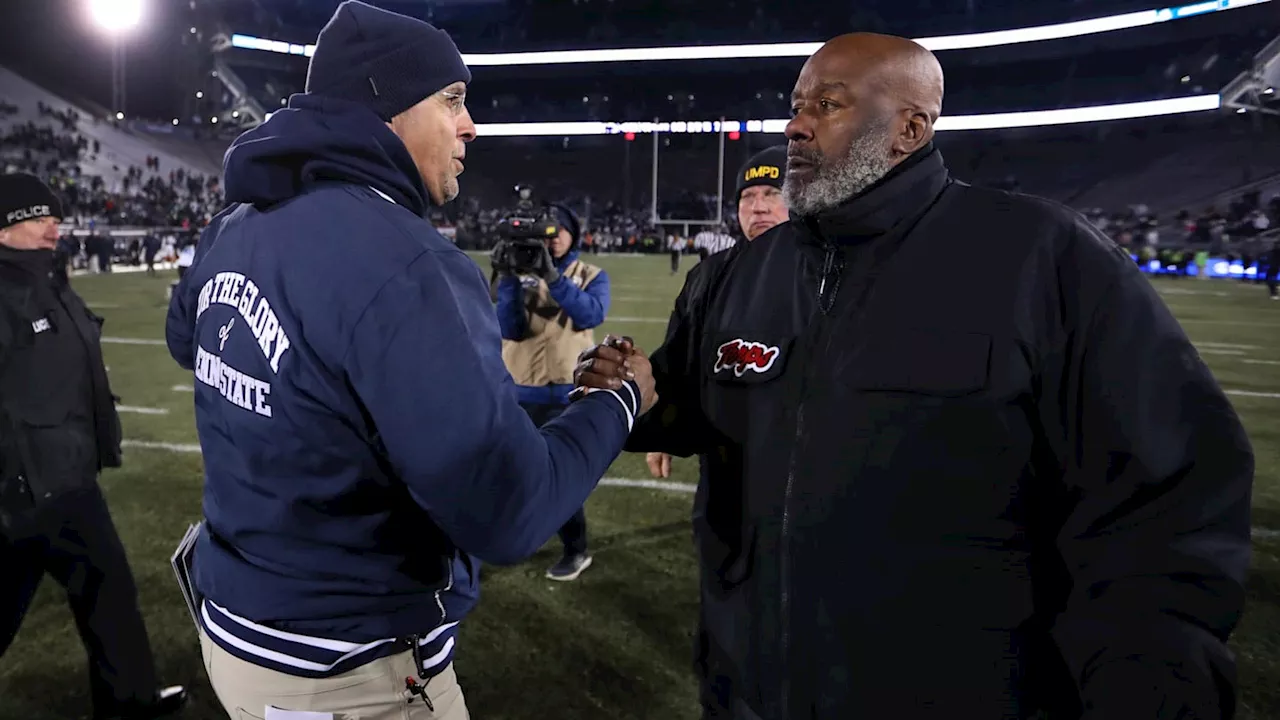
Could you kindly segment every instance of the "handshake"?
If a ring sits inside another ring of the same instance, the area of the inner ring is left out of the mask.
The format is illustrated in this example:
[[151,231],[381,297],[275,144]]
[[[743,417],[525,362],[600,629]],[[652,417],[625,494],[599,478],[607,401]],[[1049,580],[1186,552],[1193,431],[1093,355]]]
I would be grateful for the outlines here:
[[629,337],[616,337],[609,334],[601,344],[587,350],[579,358],[579,363],[574,372],[575,389],[570,394],[571,401],[585,396],[589,389],[620,390],[625,380],[632,380],[640,387],[641,395],[638,416],[648,412],[658,400],[652,367],[647,357]]

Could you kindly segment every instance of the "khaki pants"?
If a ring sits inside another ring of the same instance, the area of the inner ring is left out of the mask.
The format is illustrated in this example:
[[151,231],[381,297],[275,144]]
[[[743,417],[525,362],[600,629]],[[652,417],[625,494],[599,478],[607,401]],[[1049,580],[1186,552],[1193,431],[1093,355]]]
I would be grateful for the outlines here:
[[434,708],[432,712],[419,697],[409,704],[405,694],[405,677],[417,677],[411,651],[377,660],[338,676],[321,679],[302,678],[267,669],[240,659],[228,653],[210,640],[202,630],[200,636],[206,672],[220,702],[232,720],[264,720],[267,706],[284,710],[332,713],[335,720],[469,720],[469,714],[452,665],[426,683],[426,690]]

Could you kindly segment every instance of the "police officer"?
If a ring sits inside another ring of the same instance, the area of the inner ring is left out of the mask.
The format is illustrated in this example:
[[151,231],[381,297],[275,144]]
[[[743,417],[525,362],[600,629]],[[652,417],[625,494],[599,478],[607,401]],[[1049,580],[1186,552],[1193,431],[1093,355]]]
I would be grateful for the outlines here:
[[37,178],[26,174],[0,175],[0,573],[0,655],[13,641],[42,576],[47,572],[64,586],[89,658],[90,685],[96,718],[158,718],[180,709],[187,695],[181,686],[157,691],[154,664],[139,607],[135,582],[96,478],[101,468],[121,465],[120,428],[99,345],[100,319],[94,316],[61,276],[54,272],[54,250],[59,240],[60,200]]
[[[503,361],[518,386],[520,404],[539,427],[560,415],[566,407],[578,356],[594,344],[593,329],[603,322],[610,306],[610,279],[603,269],[580,260],[578,248],[580,224],[570,210],[553,204],[550,208],[558,221],[558,233],[548,237],[539,265],[532,274],[518,275],[496,257],[498,317],[503,339]],[[558,532],[563,545],[563,557],[545,573],[550,580],[574,581],[593,562],[588,550],[586,516],[581,508]]]

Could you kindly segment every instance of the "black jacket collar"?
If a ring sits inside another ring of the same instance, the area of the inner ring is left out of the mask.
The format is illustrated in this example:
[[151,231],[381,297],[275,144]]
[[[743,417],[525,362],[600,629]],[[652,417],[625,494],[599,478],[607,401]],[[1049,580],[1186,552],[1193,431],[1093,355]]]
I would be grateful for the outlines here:
[[22,271],[34,277],[45,279],[49,278],[54,268],[54,252],[50,250],[19,250],[5,246],[0,246],[0,264]]
[[940,153],[931,142],[898,165],[871,187],[836,207],[799,220],[810,236],[820,242],[842,244],[855,243],[881,236],[912,222],[931,206],[938,196],[951,182],[950,174]]

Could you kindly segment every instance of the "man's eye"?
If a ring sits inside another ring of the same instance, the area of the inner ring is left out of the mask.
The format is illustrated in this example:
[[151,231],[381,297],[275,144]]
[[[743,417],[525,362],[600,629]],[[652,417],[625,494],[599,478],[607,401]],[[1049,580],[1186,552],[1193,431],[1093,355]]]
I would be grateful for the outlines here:
[[835,104],[831,101],[826,99],[822,99],[819,104],[822,110],[829,111],[835,108]]

